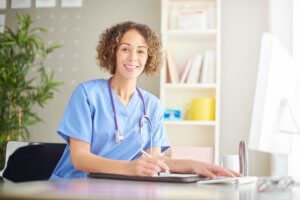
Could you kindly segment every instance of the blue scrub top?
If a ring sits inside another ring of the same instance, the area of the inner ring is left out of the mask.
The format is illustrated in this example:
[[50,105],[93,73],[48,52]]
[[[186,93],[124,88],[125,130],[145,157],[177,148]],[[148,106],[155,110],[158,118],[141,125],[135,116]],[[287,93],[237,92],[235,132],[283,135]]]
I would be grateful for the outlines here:
[[[140,141],[139,120],[143,113],[143,101],[136,90],[126,107],[122,103],[114,91],[112,89],[112,94],[114,99],[118,124],[120,132],[124,135],[124,140],[117,144],[115,138],[116,130],[113,110],[108,87],[108,82],[103,79],[98,79],[82,83],[75,89],[70,99],[60,124],[58,128],[57,133],[68,143],[61,158],[52,174],[50,180],[66,178],[77,178],[86,177],[87,173],[74,168],[71,159],[69,141],[69,136],[91,144],[91,153],[108,159],[130,161],[140,157]],[[160,100],[153,95],[141,89],[141,91],[146,103],[146,111],[151,120],[153,126],[152,147],[161,147],[162,152],[169,148],[169,143],[165,127],[163,123],[163,109]],[[143,149],[150,148],[150,127],[145,119],[143,130]]]

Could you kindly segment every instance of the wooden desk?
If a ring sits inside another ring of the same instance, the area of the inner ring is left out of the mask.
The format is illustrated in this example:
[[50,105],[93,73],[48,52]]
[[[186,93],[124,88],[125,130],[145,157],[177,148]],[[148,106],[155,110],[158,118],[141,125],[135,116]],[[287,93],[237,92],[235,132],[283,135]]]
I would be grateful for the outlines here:
[[192,199],[229,199],[238,200],[245,199],[249,200],[266,199],[297,199],[300,195],[300,190],[295,192],[290,189],[283,192],[267,192],[258,194],[256,188],[256,183],[241,185],[198,185],[194,183],[185,184],[171,183],[143,182],[97,179],[85,178],[87,179],[79,179],[56,181],[40,181],[15,184],[11,183],[5,183],[0,186],[0,199],[29,199],[33,200],[38,199],[131,199],[181,199],[185,200]]

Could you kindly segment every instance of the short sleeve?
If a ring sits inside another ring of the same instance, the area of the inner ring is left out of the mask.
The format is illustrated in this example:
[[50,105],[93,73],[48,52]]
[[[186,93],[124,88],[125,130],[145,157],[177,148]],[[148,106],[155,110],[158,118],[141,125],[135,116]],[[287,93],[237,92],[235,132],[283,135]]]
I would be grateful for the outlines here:
[[152,123],[153,129],[153,133],[152,146],[155,147],[161,147],[161,152],[163,152],[167,150],[170,146],[167,134],[166,128],[163,121],[163,109],[161,103],[159,102],[155,110],[155,116]]
[[92,118],[88,100],[86,93],[81,83],[74,91],[69,101],[66,109],[57,131],[57,132],[65,141],[69,142],[69,137],[75,138],[91,144],[92,132]]

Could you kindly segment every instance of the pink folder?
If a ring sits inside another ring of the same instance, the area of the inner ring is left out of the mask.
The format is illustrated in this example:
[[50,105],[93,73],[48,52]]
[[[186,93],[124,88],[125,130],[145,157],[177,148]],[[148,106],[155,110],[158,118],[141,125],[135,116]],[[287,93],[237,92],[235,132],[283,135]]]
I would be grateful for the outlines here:
[[214,162],[213,149],[212,147],[198,147],[180,146],[173,146],[171,149],[171,157],[175,159],[191,159],[206,162],[212,163]]

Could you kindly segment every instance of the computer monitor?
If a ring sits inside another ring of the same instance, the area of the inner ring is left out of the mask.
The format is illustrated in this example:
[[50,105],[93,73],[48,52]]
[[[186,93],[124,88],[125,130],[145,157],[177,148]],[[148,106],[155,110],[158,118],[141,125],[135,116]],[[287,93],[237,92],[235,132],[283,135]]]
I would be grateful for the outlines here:
[[294,137],[298,137],[296,133],[300,133],[299,125],[300,123],[295,106],[296,106],[296,96],[297,92],[296,88],[298,70],[293,60],[290,55],[275,36],[270,33],[265,33],[262,37],[257,80],[252,115],[249,139],[249,148],[255,150],[267,152],[274,154],[290,154],[293,150],[293,146],[292,144]]

